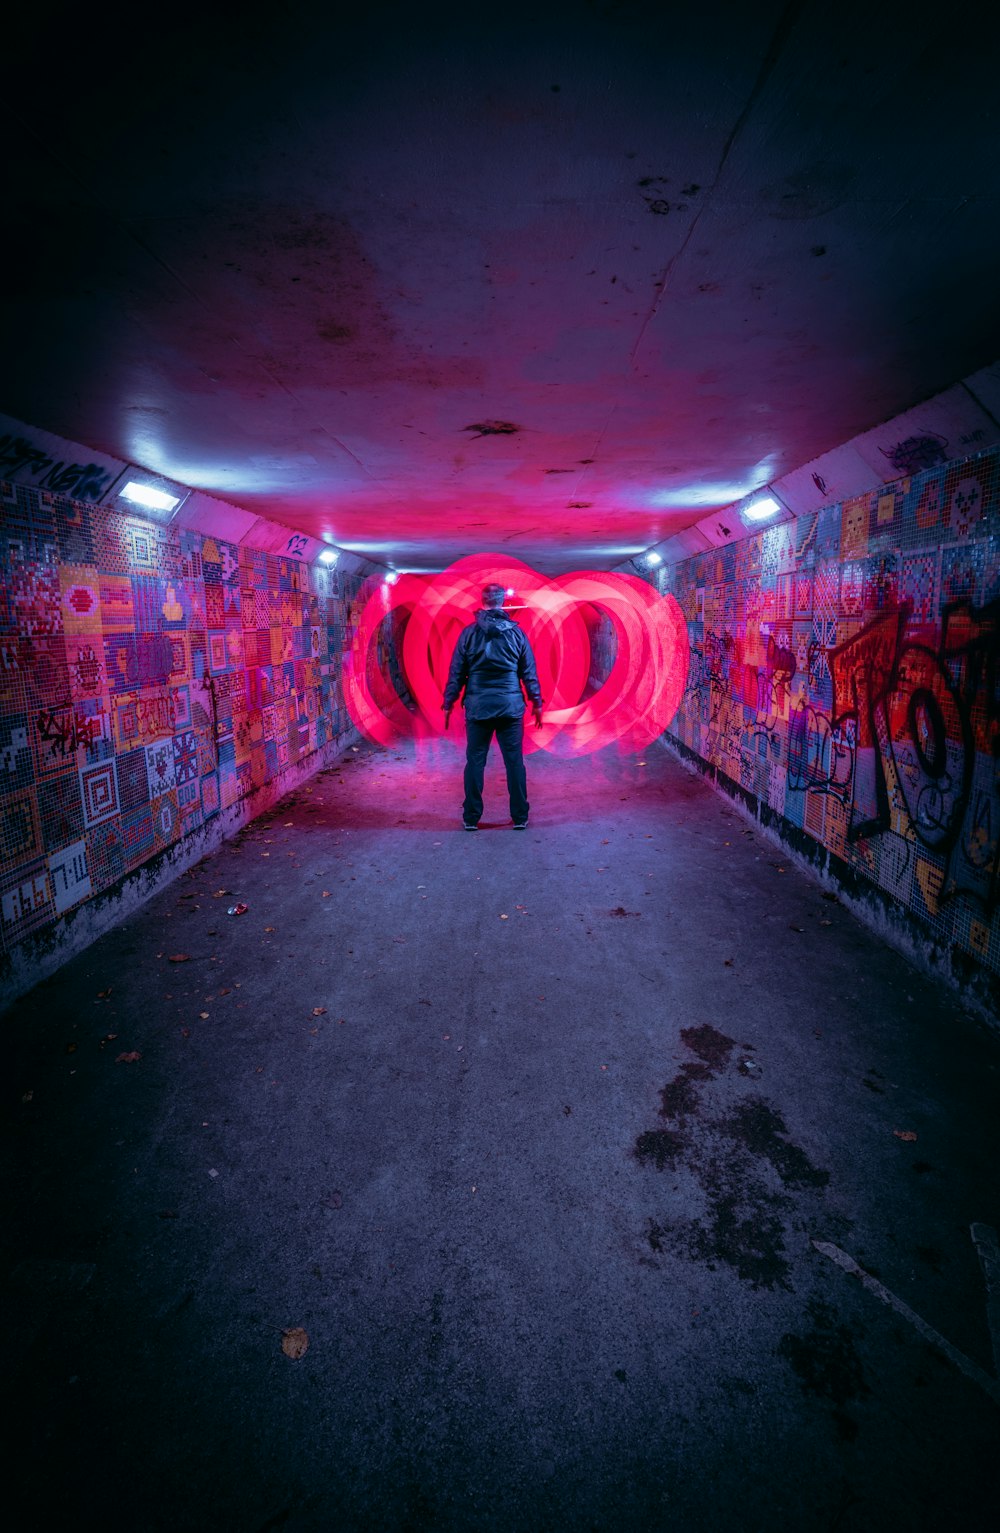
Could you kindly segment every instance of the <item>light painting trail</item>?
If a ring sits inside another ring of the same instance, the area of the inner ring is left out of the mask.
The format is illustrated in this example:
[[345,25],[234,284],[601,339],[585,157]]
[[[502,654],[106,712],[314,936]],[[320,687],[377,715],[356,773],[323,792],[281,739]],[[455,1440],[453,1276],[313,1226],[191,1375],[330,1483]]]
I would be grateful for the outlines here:
[[[686,623],[674,597],[659,594],[638,577],[612,572],[582,571],[549,579],[510,555],[477,554],[463,558],[436,576],[401,574],[395,584],[374,585],[358,616],[350,652],[345,657],[344,696],[353,721],[367,738],[385,746],[404,738],[426,739],[444,734],[442,697],[452,651],[459,635],[481,605],[481,587],[489,579],[514,590],[507,607],[526,631],[534,652],[545,705],[543,728],[525,731],[525,752],[541,748],[564,754],[589,754],[617,741],[622,750],[641,751],[664,731],[678,708],[687,678],[689,651]],[[607,677],[594,688],[592,681],[592,631],[603,617],[612,626],[614,655]],[[409,700],[401,698],[384,658],[387,624],[392,625]]]

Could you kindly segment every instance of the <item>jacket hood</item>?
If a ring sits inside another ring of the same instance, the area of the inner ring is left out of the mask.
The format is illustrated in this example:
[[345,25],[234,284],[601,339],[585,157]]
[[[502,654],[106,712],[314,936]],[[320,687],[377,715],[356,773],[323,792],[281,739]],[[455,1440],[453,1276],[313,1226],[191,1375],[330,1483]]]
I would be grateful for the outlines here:
[[496,608],[478,610],[475,621],[478,627],[488,635],[518,626],[514,620],[504,609]]

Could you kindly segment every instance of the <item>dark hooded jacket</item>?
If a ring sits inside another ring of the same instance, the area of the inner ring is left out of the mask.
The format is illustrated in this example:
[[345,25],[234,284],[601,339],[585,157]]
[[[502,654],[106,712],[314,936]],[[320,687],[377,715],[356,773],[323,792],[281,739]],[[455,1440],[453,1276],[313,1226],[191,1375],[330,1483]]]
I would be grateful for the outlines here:
[[452,708],[465,687],[463,702],[467,718],[521,717],[525,710],[522,684],[533,706],[541,708],[542,700],[534,657],[526,635],[516,622],[501,608],[479,610],[474,623],[461,631],[451,662],[444,698],[445,708]]

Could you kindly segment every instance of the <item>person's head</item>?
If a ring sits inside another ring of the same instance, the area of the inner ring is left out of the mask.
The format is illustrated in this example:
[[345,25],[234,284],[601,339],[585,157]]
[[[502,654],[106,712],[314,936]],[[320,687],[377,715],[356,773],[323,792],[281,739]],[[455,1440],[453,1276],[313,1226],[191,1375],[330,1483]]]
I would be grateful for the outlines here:
[[481,597],[485,608],[502,608],[506,595],[506,590],[504,586],[495,583],[491,583],[484,586]]

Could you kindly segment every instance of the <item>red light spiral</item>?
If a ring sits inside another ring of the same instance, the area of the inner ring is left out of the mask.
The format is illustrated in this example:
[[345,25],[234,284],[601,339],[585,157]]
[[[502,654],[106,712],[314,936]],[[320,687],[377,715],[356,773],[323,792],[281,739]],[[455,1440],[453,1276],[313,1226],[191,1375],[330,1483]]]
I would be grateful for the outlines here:
[[[642,750],[663,732],[677,711],[687,677],[689,654],[687,630],[680,608],[673,596],[659,594],[638,577],[611,572],[582,571],[549,579],[509,555],[474,555],[463,558],[436,576],[401,574],[394,585],[375,584],[363,599],[344,673],[344,696],[353,721],[367,738],[386,746],[401,738],[423,738],[443,734],[442,697],[454,644],[481,605],[481,587],[489,580],[515,590],[509,609],[526,632],[534,652],[545,705],[543,729],[526,732],[524,751],[545,748],[563,754],[586,754],[616,741],[625,750]],[[602,617],[612,626],[615,653],[608,674],[595,685],[591,678],[593,648],[590,634]],[[391,678],[383,642],[386,622],[394,623],[398,657],[410,702],[405,702]]]

